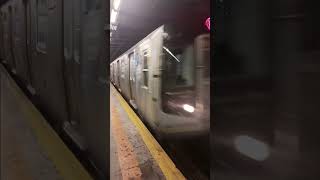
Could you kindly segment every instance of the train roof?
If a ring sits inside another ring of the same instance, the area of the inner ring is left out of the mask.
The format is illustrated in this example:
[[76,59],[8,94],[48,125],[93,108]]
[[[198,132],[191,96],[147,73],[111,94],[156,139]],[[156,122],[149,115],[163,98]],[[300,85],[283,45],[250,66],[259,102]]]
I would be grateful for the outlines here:
[[110,64],[122,57],[124,55],[131,51],[137,46],[147,39],[151,37],[154,33],[161,29],[163,29],[165,25],[161,25],[161,26],[152,31],[152,32],[145,37],[130,48],[119,56],[113,60]]

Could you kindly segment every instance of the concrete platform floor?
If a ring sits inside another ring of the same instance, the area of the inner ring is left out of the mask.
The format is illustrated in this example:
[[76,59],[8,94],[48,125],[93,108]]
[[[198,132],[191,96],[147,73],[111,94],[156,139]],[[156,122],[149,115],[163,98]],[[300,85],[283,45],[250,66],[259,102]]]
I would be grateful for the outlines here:
[[1,64],[0,67],[0,113],[1,127],[0,131],[1,145],[1,171],[0,180],[60,180],[64,179],[69,180],[93,180],[88,173],[58,136],[48,124],[42,116],[18,87]]
[[[168,158],[164,151],[151,135],[142,124],[138,125],[132,120],[133,116],[137,117],[132,110],[128,113],[128,107],[130,108],[113,85],[110,85],[110,105],[111,121],[110,128],[111,126],[110,145],[110,179],[115,180],[126,179],[124,180],[131,179],[159,180],[166,179],[185,179],[180,172]],[[170,166],[164,167],[164,163],[172,165]],[[152,147],[157,147],[155,151],[157,151],[155,154]],[[147,136],[152,139],[150,141],[145,137]]]
[[19,103],[13,94],[13,89],[9,86],[7,81],[2,76],[1,85],[1,173],[1,179],[6,180],[44,180],[42,179],[51,180],[58,180],[62,179],[53,164],[43,152],[36,139],[31,129],[28,125],[25,119],[23,110],[20,107]]

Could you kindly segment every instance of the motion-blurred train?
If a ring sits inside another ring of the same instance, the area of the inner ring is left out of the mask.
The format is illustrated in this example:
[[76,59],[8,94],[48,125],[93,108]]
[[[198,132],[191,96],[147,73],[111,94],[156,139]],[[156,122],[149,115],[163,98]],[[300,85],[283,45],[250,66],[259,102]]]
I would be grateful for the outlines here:
[[191,28],[186,28],[180,25],[172,24],[168,24],[159,27],[115,60],[110,65],[111,81],[114,85],[135,109],[142,118],[154,131],[161,138],[172,136],[187,137],[202,135],[209,132],[210,126],[210,35],[208,30],[203,29],[199,31],[195,31]]
[[106,14],[106,6],[104,1],[78,0],[69,1],[55,0],[9,0],[1,3],[0,22],[0,55],[1,61],[18,82],[20,86],[24,89],[49,122],[62,137],[67,137],[67,142],[71,142],[89,158],[89,163],[98,168],[99,174],[107,174],[107,140],[106,136],[108,128],[108,91],[106,81],[107,71],[101,67],[106,66],[107,48],[104,26]]

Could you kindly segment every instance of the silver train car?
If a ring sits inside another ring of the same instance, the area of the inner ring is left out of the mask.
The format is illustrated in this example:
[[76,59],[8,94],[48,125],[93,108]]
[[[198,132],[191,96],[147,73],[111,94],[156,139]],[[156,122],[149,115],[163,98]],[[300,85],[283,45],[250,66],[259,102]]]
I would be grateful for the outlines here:
[[136,110],[146,124],[153,129],[157,136],[162,138],[170,136],[183,137],[202,135],[208,133],[210,128],[210,36],[209,32],[197,34],[189,34],[186,36],[180,36],[181,29],[178,30],[174,25],[162,25],[116,59],[110,64],[111,80],[112,84],[118,89],[125,98]]

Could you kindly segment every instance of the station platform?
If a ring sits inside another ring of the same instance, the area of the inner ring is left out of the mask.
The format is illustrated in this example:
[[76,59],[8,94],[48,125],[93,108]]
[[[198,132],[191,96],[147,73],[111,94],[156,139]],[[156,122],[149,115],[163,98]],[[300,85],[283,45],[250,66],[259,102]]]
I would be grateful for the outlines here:
[[1,137],[1,180],[58,180],[62,179],[71,180],[90,180],[93,179],[55,132],[49,125],[41,114],[24,94],[2,65],[0,65],[0,97]]
[[140,119],[139,117],[132,109],[121,95],[111,83],[110,88],[110,110],[111,118],[110,125],[111,129],[110,140],[110,179],[115,180],[128,179],[163,180],[161,179],[175,180],[186,179],[170,158],[149,131]]

